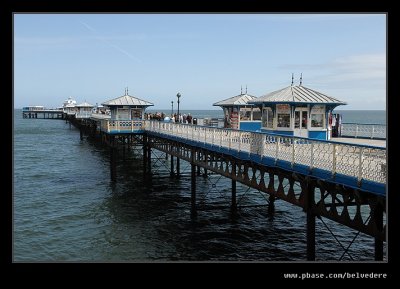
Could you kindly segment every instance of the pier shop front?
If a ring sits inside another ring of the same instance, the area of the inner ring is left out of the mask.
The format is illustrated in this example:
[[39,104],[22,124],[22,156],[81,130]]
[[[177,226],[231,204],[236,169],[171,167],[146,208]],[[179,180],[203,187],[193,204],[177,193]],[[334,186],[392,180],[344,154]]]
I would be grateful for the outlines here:
[[257,98],[251,95],[247,94],[247,87],[246,89],[246,93],[241,93],[241,94],[218,102],[213,104],[213,106],[219,106],[223,109],[224,113],[224,128],[228,128],[245,130],[254,131],[259,131],[261,127],[261,112],[259,108],[252,104],[248,102]]
[[276,91],[272,92],[248,102],[258,107],[262,112],[262,118],[261,131],[301,137],[325,140],[330,139],[330,129],[331,131],[330,116],[334,108],[340,105],[345,105],[346,103],[306,87],[301,84],[296,86],[292,85]]

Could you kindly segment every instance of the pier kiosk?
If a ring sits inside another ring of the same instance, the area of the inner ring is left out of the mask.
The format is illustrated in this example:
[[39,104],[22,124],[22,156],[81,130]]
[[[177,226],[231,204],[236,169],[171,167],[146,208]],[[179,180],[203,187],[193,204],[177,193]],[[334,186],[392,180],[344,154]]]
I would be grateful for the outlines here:
[[275,91],[248,102],[262,110],[262,120],[261,131],[288,135],[325,140],[330,140],[330,134],[331,126],[330,122],[332,110],[337,106],[346,104],[346,103],[322,93],[303,86],[300,79],[300,85],[294,86],[292,80],[292,85],[276,91]]
[[111,120],[140,120],[144,119],[144,113],[146,108],[155,104],[149,102],[130,95],[129,96],[127,88],[125,91],[125,95],[119,97],[102,103],[103,106],[110,109]]
[[63,112],[67,114],[69,116],[75,115],[78,111],[78,108],[76,106],[77,101],[71,98],[73,97],[69,97],[68,99],[63,102]]
[[241,89],[241,94],[236,96],[231,97],[221,101],[214,103],[213,106],[219,106],[223,109],[224,113],[224,128],[240,129],[242,130],[259,131],[261,127],[261,109],[252,104],[249,104],[249,101],[257,98],[251,95],[247,94],[247,87],[246,89],[246,93],[243,94]]
[[145,109],[149,106],[153,106],[154,104],[149,102],[130,95],[129,96],[127,88],[125,91],[125,95],[119,97],[102,103],[103,106],[110,110],[110,115],[106,115],[96,114],[95,118],[100,120],[101,124],[101,131],[111,134],[132,133],[142,133],[144,128],[144,115]]
[[94,107],[94,105],[90,104],[85,101],[86,102],[84,102],[80,104],[76,105],[77,110],[78,110],[76,114],[76,118],[90,118],[92,111]]

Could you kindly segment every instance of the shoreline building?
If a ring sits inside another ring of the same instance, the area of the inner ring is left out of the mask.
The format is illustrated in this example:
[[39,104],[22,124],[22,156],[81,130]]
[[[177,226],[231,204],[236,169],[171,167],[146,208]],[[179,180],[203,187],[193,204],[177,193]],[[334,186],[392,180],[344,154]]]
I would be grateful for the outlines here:
[[325,140],[329,140],[331,136],[331,126],[332,112],[334,108],[340,105],[346,105],[346,103],[317,91],[313,90],[302,85],[302,78],[300,78],[300,84],[296,86],[293,85],[293,75],[292,78],[292,84],[282,89],[272,92],[248,102],[258,107],[262,112],[262,118],[261,131],[264,132],[281,134],[309,138]]
[[236,96],[231,97],[215,103],[214,102],[213,106],[219,106],[223,109],[224,113],[224,128],[238,129],[243,130],[255,131],[259,131],[261,127],[261,109],[248,102],[257,98],[254,96],[247,94],[247,86],[244,94],[241,88],[241,94]]

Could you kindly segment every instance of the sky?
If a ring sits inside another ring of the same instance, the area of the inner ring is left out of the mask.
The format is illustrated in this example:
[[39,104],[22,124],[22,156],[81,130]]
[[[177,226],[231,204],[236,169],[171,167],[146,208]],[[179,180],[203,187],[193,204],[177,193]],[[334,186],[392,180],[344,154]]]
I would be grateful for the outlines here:
[[386,109],[386,14],[14,14],[14,55],[14,108],[38,104],[52,109],[61,106],[64,100],[71,96],[79,103],[86,101],[94,105],[124,95],[127,86],[130,95],[155,103],[153,109],[170,109],[172,100],[176,109],[177,93],[181,94],[180,109],[218,109],[213,103],[240,94],[242,86],[250,94],[258,97],[290,85],[293,72],[295,85],[299,84],[300,72],[304,76],[302,85],[349,103],[337,109]]

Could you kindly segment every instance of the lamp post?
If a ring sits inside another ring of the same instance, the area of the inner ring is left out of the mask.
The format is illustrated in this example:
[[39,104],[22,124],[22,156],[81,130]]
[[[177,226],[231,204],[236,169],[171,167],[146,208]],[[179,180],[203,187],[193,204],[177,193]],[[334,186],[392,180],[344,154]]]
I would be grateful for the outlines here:
[[173,103],[175,102],[171,101],[171,117],[173,114]]
[[179,113],[179,107],[181,94],[178,92],[176,96],[177,96],[178,110],[177,114],[178,116],[177,115],[178,119],[178,123],[180,118]]

